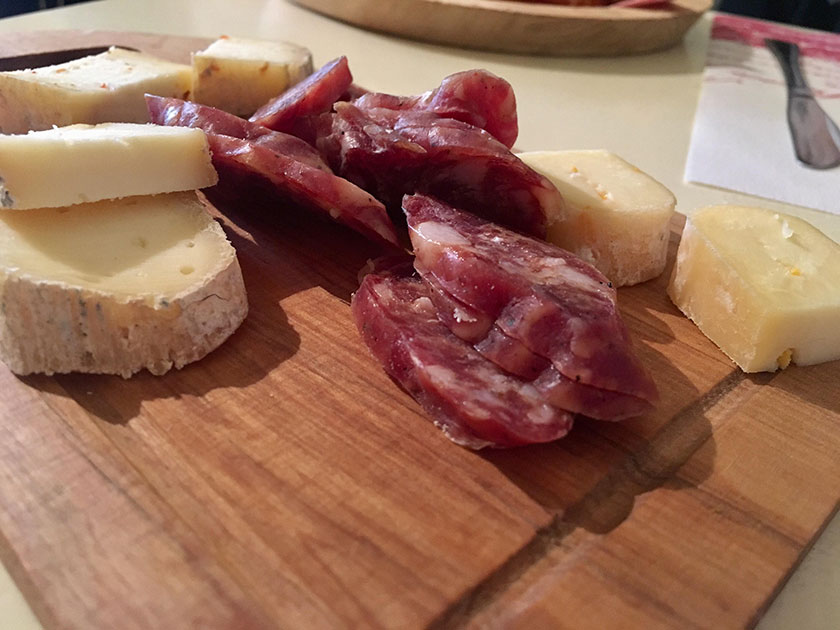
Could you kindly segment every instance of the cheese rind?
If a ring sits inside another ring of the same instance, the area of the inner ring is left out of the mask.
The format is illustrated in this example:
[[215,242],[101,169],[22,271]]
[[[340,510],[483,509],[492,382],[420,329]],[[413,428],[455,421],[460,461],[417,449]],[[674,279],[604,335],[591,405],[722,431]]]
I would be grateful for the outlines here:
[[666,262],[670,225],[676,202],[673,194],[659,182],[613,153],[601,150],[525,152],[517,155],[529,166],[550,179],[565,198],[565,209],[561,216],[549,217],[547,240],[579,256],[596,267],[617,286],[632,285],[661,275]]
[[230,37],[221,37],[206,49],[192,54],[193,90],[193,99],[200,103],[218,108],[240,116],[250,116],[261,106],[313,72],[311,52],[307,49],[291,43]]
[[22,213],[0,210],[0,357],[16,374],[80,372],[119,374],[126,377],[145,368],[157,375],[202,358],[231,335],[247,315],[245,288],[236,255],[218,223],[214,221],[193,191],[150,197],[140,197]]
[[123,122],[148,122],[148,117],[143,94],[148,93],[169,97],[189,98],[192,78],[190,66],[166,61],[138,52],[115,48],[106,52],[57,65],[28,70],[0,72],[0,133],[15,134],[78,123]]
[[789,364],[810,365],[840,358],[840,246],[804,220],[760,208],[737,206],[712,206],[698,211],[687,220],[668,290],[671,300],[688,317],[745,372],[774,371]]
[[98,125],[74,125],[18,135],[0,135],[0,207],[14,209],[58,207],[107,199],[196,189],[214,185],[218,180],[204,132],[199,129],[130,123],[105,123]]

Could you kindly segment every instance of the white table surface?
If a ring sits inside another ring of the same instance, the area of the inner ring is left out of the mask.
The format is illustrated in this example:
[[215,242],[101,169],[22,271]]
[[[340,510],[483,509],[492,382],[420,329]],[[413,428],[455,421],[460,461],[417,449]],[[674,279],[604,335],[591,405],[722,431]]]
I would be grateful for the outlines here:
[[[295,41],[312,49],[316,66],[342,54],[347,55],[356,81],[367,88],[401,94],[417,93],[438,84],[443,75],[480,66],[508,79],[516,89],[521,131],[517,146],[520,150],[606,148],[620,155],[656,177],[676,194],[679,211],[688,214],[701,206],[717,203],[759,204],[801,216],[840,242],[840,217],[758,199],[734,192],[685,183],[683,173],[704,63],[710,20],[704,19],[690,31],[682,45],[665,52],[626,58],[594,59],[559,59],[478,52],[413,42],[361,30],[318,15],[281,0],[102,0],[0,20],[0,32],[52,29],[99,29],[140,31],[214,38],[222,34]],[[840,625],[840,517],[835,517],[757,626],[761,630],[837,630]],[[0,566],[0,629],[33,630],[41,627],[7,573]]]

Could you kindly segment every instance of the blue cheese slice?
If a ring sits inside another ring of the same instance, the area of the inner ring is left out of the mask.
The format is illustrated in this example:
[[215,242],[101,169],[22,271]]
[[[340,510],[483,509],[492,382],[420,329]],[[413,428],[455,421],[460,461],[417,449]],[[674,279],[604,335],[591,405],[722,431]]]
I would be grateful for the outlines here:
[[840,358],[840,246],[804,220],[762,208],[724,205],[699,209],[686,222],[668,292],[675,305],[688,317],[745,372],[775,371],[791,364],[810,365]]
[[212,164],[208,143],[204,132],[198,129],[130,123],[104,123],[99,125],[74,125],[18,135],[0,135],[0,207],[20,210],[45,207],[60,207],[106,199],[198,189],[216,184],[218,176]]
[[193,98],[197,102],[218,108],[240,116],[250,116],[262,105],[313,72],[311,52],[306,48],[287,42],[228,37],[221,37],[204,50],[192,54],[193,86]]
[[138,52],[113,47],[106,52],[61,64],[28,70],[0,72],[0,131],[9,135],[77,123],[124,122],[148,122],[148,116],[144,99],[145,92],[168,97],[188,98],[191,90],[191,69],[188,65],[169,62]]
[[247,316],[246,292],[235,251],[193,191],[132,198],[60,208],[46,208],[24,212],[0,210],[0,357],[16,374],[79,372],[118,374],[127,377],[144,368],[157,375],[202,358],[228,338]]

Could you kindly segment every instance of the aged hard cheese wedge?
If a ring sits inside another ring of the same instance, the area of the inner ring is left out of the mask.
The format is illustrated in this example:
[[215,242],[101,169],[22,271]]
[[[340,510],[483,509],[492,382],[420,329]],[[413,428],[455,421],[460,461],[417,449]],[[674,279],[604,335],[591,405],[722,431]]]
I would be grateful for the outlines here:
[[660,183],[613,153],[601,150],[586,151],[543,151],[517,154],[525,163],[551,180],[565,198],[566,208],[562,216],[549,217],[547,240],[581,257],[607,276],[615,286],[632,285],[655,277],[662,273],[666,260],[670,220],[674,213],[675,199],[672,193]]
[[125,122],[144,122],[148,121],[144,98],[145,93],[170,97],[189,98],[191,83],[191,70],[189,65],[172,63],[138,52],[114,48],[106,52],[57,65],[28,70],[0,72],[0,130],[4,133],[20,133],[76,123]]
[[119,374],[126,377],[144,368],[157,375],[199,359],[221,344],[240,325],[247,313],[246,294],[234,250],[193,191],[93,203],[70,207],[19,212],[0,210],[0,358],[16,373],[90,372]]
[[197,189],[215,184],[219,178],[212,164],[207,140],[203,130],[130,123],[105,123],[98,125],[74,125],[18,135],[0,135],[0,207],[14,209],[58,207],[113,198]]
[[698,211],[687,220],[668,291],[673,302],[745,372],[774,371],[791,363],[808,365],[840,358],[840,246],[804,220],[760,208],[733,206],[712,206]]
[[313,72],[310,50],[287,42],[222,37],[202,51],[192,54],[193,80],[193,100],[242,116],[250,116],[262,105]]

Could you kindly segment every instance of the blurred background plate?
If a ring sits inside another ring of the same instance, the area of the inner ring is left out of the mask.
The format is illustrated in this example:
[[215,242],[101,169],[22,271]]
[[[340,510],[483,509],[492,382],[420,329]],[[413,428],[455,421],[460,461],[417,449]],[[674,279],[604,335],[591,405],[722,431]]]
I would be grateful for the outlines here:
[[575,7],[505,0],[338,0],[290,0],[295,3],[318,12],[361,27],[424,41],[492,51],[559,56],[603,56],[632,54],[664,49],[677,44],[700,15],[711,7],[713,0],[674,0],[668,9],[654,9],[607,7]]

